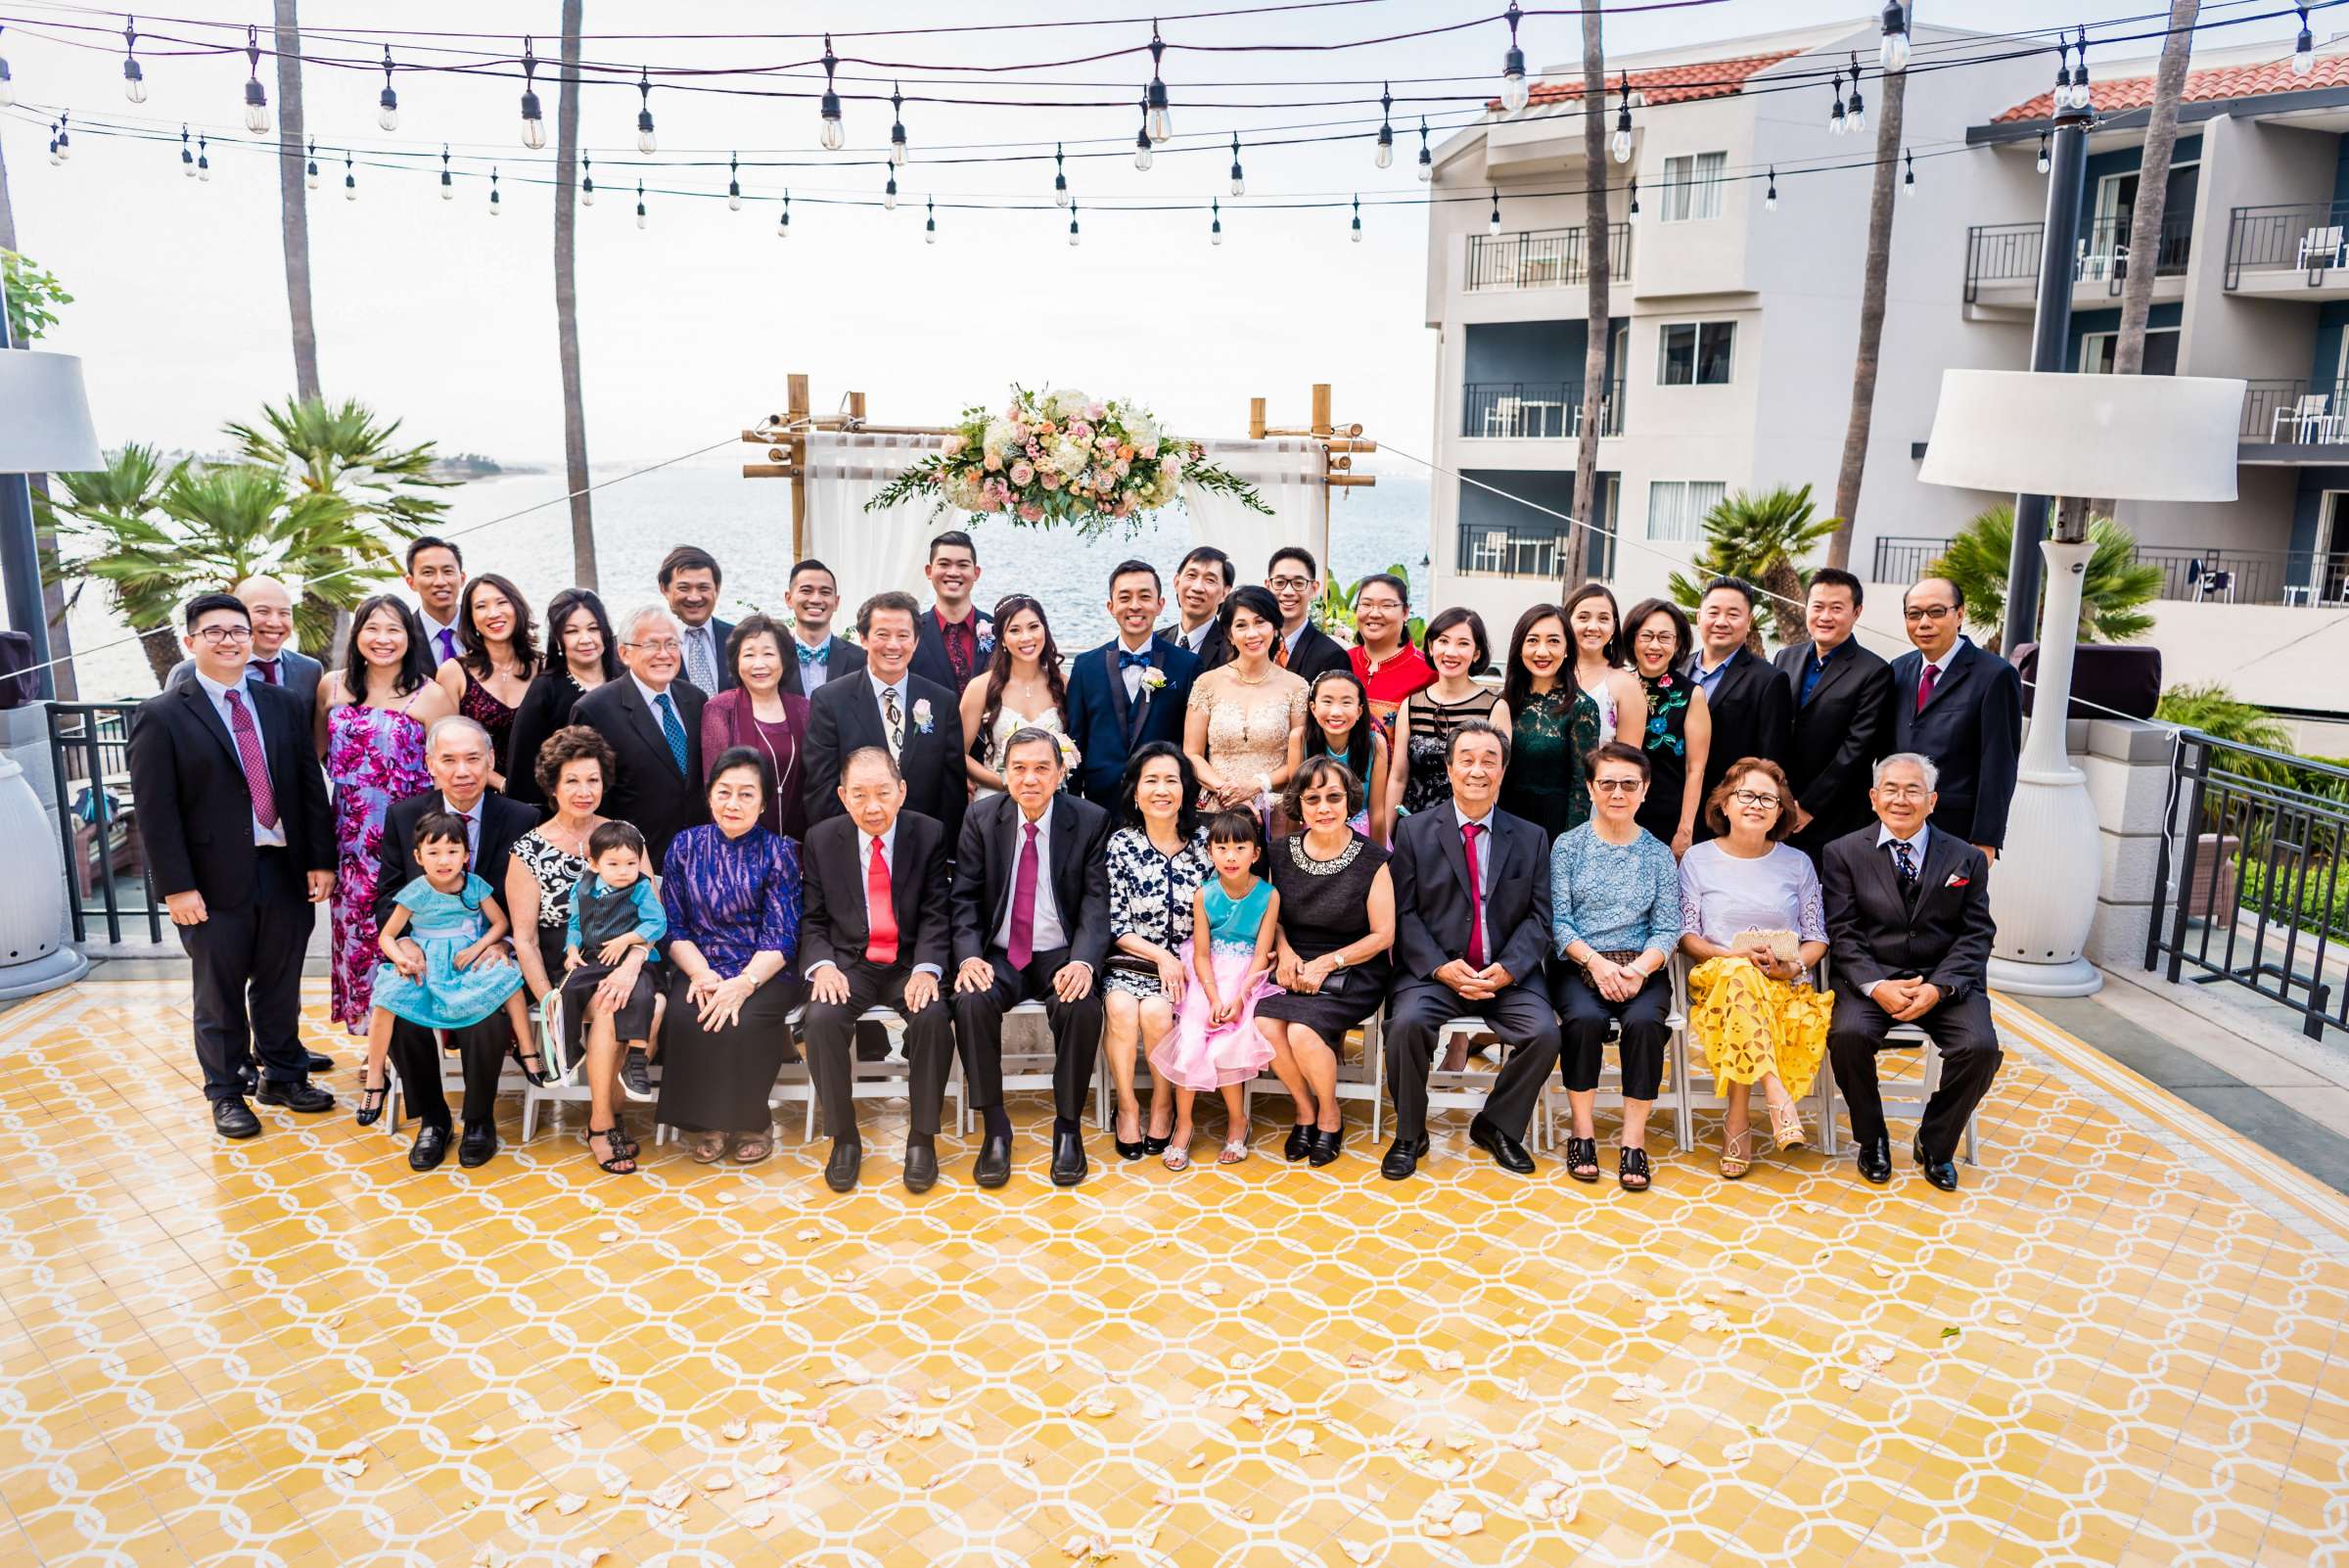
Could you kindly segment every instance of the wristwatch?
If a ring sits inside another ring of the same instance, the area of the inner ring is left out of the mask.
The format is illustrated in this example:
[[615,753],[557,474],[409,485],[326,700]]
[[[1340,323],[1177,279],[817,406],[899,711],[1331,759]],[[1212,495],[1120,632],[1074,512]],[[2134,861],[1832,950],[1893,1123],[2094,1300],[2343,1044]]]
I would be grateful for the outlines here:
[[1331,971],[1332,975],[1343,974],[1350,966],[1342,953],[1332,953],[1330,956],[1332,967]]

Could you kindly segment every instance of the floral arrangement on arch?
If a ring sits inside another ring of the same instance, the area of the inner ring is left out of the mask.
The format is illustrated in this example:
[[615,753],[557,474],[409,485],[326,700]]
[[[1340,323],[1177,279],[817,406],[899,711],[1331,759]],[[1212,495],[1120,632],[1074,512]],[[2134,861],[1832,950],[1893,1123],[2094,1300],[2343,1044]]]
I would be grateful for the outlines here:
[[1226,469],[1206,461],[1201,443],[1165,433],[1147,408],[1068,389],[1039,393],[1014,385],[1010,402],[998,412],[976,406],[965,410],[940,452],[918,461],[866,503],[868,513],[897,505],[923,491],[937,492],[933,517],[953,507],[982,517],[996,513],[1028,527],[1073,524],[1089,535],[1120,522],[1136,527],[1143,516],[1174,501],[1183,479],[1203,489],[1230,495],[1255,512],[1273,515],[1255,489]]

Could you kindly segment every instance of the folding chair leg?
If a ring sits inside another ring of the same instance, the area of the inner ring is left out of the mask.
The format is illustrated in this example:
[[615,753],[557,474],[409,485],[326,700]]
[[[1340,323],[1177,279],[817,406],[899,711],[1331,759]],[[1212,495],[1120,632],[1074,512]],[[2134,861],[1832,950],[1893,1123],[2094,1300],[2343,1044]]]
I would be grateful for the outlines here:
[[1688,1064],[1688,1048],[1685,1031],[1675,1031],[1674,1038],[1675,1076],[1677,1080],[1677,1134],[1680,1152],[1685,1153],[1693,1144],[1693,1093]]
[[1374,1146],[1383,1140],[1383,1115],[1386,1102],[1386,1085],[1382,1024],[1376,1031],[1365,1029],[1364,1051],[1375,1053],[1371,1064],[1373,1077],[1371,1142]]
[[528,1143],[534,1134],[537,1120],[538,1098],[533,1094],[526,1092],[524,1096],[521,1132],[521,1141]]

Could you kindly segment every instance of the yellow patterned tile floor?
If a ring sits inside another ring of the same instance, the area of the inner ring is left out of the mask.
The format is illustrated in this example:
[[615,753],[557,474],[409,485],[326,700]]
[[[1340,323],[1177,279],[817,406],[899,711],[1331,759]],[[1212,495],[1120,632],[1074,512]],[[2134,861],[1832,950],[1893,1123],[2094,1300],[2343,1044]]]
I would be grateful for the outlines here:
[[[2010,1055],[1982,1119],[1983,1164],[1948,1198],[1900,1168],[1883,1190],[1814,1155],[1763,1162],[1743,1183],[1720,1183],[1708,1152],[1665,1152],[1651,1195],[1497,1173],[1448,1118],[1418,1180],[1381,1182],[1365,1135],[1326,1172],[1266,1158],[1179,1175],[1120,1162],[1094,1133],[1095,1176],[1072,1194],[1044,1182],[1043,1101],[1018,1101],[1020,1170],[1001,1195],[968,1186],[969,1150],[945,1140],[945,1180],[921,1200],[896,1184],[902,1107],[868,1108],[866,1187],[837,1198],[820,1183],[820,1142],[750,1172],[701,1170],[668,1147],[633,1180],[596,1172],[570,1124],[507,1150],[484,1171],[411,1175],[399,1137],[263,1108],[264,1136],[233,1147],[211,1136],[193,1075],[183,984],[89,982],[0,1017],[0,1563],[603,1563],[1688,1564],[2349,1563],[2349,1233],[2334,1199],[2017,1008],[2002,1008]],[[319,1028],[341,1093],[351,1096],[354,1048]]]

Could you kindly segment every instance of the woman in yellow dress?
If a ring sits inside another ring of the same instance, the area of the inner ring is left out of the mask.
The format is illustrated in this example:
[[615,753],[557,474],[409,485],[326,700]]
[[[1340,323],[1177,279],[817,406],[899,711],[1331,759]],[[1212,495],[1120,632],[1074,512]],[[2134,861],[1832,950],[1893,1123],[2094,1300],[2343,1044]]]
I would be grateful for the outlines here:
[[1772,761],[1748,757],[1733,763],[1704,805],[1707,819],[1722,836],[1692,847],[1681,861],[1682,949],[1695,963],[1688,977],[1688,1030],[1703,1051],[1727,1105],[1719,1169],[1724,1179],[1737,1179],[1751,1168],[1749,1106],[1753,1085],[1762,1085],[1777,1149],[1790,1152],[1808,1142],[1798,1106],[1821,1067],[1832,1009],[1832,994],[1814,990],[1808,978],[1828,948],[1819,880],[1810,858],[1783,841],[1794,829],[1794,796],[1784,772]]

